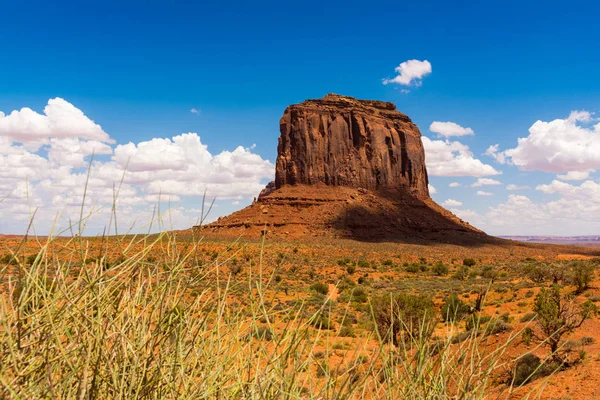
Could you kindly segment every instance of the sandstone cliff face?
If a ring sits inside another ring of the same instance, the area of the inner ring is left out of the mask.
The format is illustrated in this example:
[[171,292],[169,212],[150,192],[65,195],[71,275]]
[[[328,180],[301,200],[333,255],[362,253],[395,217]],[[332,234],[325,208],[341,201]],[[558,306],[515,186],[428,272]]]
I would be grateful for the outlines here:
[[427,173],[421,135],[416,125],[405,115],[397,111],[393,103],[355,99],[351,97],[330,94],[321,99],[309,100],[288,107],[280,121],[280,135],[276,168],[276,188],[291,184],[313,185],[320,183],[330,186],[342,186],[375,190],[387,190],[407,192],[420,199],[429,198]]

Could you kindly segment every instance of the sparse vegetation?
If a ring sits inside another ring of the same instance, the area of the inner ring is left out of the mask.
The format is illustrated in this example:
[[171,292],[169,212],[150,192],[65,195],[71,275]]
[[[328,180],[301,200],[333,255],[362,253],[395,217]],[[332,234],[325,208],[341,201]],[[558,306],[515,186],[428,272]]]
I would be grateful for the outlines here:
[[[366,389],[379,398],[453,398],[482,398],[490,390],[499,392],[566,369],[572,364],[593,357],[594,338],[571,339],[570,334],[595,314],[593,282],[596,273],[592,262],[545,263],[536,259],[494,262],[493,255],[477,258],[476,266],[460,265],[466,254],[422,255],[411,247],[403,247],[405,253],[380,247],[376,256],[362,249],[336,251],[305,245],[289,248],[287,243],[267,245],[196,241],[166,234],[114,239],[109,247],[99,238],[78,238],[68,242],[60,237],[22,247],[4,245],[8,250],[0,256],[0,284],[5,295],[0,306],[0,377],[0,397],[31,398],[53,390],[70,397],[109,398],[123,392],[125,397],[197,398],[235,397],[242,393],[259,398],[290,397],[360,398]],[[548,359],[528,357],[526,351],[548,344]],[[522,356],[512,363],[505,354],[506,350],[519,348]],[[482,355],[467,364],[459,360],[476,354]],[[540,284],[522,277],[543,276]],[[544,287],[555,280],[565,287]],[[560,305],[556,300],[553,290],[560,291]],[[510,364],[509,378],[502,374]],[[121,371],[129,371],[125,381]]]
[[543,287],[535,299],[534,306],[541,337],[532,332],[532,336],[536,337],[543,341],[550,349],[553,359],[557,362],[562,364],[564,361],[561,354],[559,354],[559,346],[563,335],[572,332],[586,321],[597,313],[597,306],[588,300],[581,305],[576,304],[573,300],[561,294],[560,288],[556,284],[548,289]]

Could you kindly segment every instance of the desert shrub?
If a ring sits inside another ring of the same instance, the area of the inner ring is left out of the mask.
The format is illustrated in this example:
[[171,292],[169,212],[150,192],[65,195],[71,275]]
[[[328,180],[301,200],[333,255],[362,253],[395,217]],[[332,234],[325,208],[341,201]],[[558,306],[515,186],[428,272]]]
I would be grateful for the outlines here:
[[511,314],[507,312],[499,316],[499,318],[504,322],[507,323],[511,322],[514,318],[509,315]]
[[32,265],[34,263],[38,256],[38,254],[32,254],[28,256],[26,260],[27,264]]
[[394,345],[398,346],[400,342],[400,335],[403,331],[411,338],[431,336],[435,325],[435,311],[433,302],[430,298],[423,296],[408,295],[403,293],[396,293],[375,297],[372,302],[373,315],[376,328],[381,338],[386,341],[391,340]]
[[528,279],[535,283],[540,283],[545,282],[548,278],[548,269],[546,265],[543,265],[534,260],[534,262],[530,262],[526,264],[523,268],[523,272]]
[[583,262],[576,262],[573,266],[570,274],[569,275],[569,283],[573,284],[576,288],[576,293],[581,293],[587,289],[592,281],[594,277],[594,266],[590,264]]
[[315,292],[323,295],[327,295],[329,291],[329,287],[326,283],[320,282],[314,282],[310,287],[311,290]]
[[385,259],[387,260],[382,261],[382,265],[387,266],[393,266],[393,261],[389,259]]
[[357,302],[362,303],[366,303],[368,299],[368,293],[365,289],[365,288],[361,286],[358,286],[352,291],[351,296],[351,300]]
[[338,291],[342,292],[348,289],[355,288],[356,284],[352,279],[346,276],[343,276],[337,285]]
[[461,265],[453,276],[454,279],[462,280],[466,280],[468,278],[469,274],[469,269],[468,267],[463,265],[462,267]]
[[499,275],[498,271],[494,269],[494,267],[487,265],[482,268],[481,273],[480,273],[483,278],[489,279],[493,281],[497,279]]
[[440,276],[447,275],[449,271],[448,266],[443,263],[442,261],[437,261],[432,267],[432,271],[435,275]]
[[322,378],[327,377],[330,373],[330,368],[328,364],[324,363],[317,363],[316,376],[320,378]]
[[549,376],[560,370],[562,365],[552,360],[546,361],[542,363],[540,358],[530,353],[527,353],[519,358],[515,363],[510,379],[508,383],[515,386],[520,386],[540,378]]
[[562,295],[558,286],[554,285],[551,289],[542,288],[535,299],[534,306],[534,312],[536,313],[538,325],[542,333],[544,342],[551,350],[554,360],[558,362],[562,362],[562,358],[557,352],[563,335],[572,332],[583,324],[583,322],[596,314],[598,309],[596,305],[588,300],[581,305],[575,304],[572,299],[567,298]]
[[467,319],[465,326],[466,331],[471,331],[475,329],[479,329],[479,327],[484,326],[492,319],[492,317],[488,315],[482,314],[483,315],[471,314]]
[[530,345],[533,338],[533,332],[531,328],[530,327],[526,327],[522,332],[521,338],[522,338],[523,343],[527,346],[529,346]]
[[587,336],[586,337],[582,337],[579,341],[580,345],[584,346],[593,344],[597,340],[593,337]]
[[548,278],[552,280],[553,284],[557,284],[562,281],[564,281],[568,274],[568,268],[563,264],[552,264],[547,266],[546,264],[544,273]]
[[447,321],[453,323],[462,320],[466,316],[469,311],[469,306],[457,296],[458,295],[454,293],[444,299],[444,302],[441,308],[441,317],[443,321]]
[[230,273],[235,276],[241,273],[243,269],[242,266],[234,262],[229,267]]
[[363,260],[359,260],[358,262],[358,266],[361,268],[369,268],[371,266],[368,261]]
[[463,261],[463,266],[472,267],[476,265],[476,261],[472,258],[465,258]]
[[406,271],[410,273],[418,273],[419,271],[419,265],[414,263],[412,263],[406,266]]
[[251,331],[249,335],[248,336],[255,339],[262,340],[271,341],[273,338],[273,333],[271,329],[265,326],[255,326]]
[[341,337],[350,337],[352,338],[356,336],[354,328],[351,326],[343,326],[340,328],[339,335]]
[[326,330],[333,329],[333,325],[329,317],[325,315],[323,314],[325,313],[317,313],[311,317],[310,321],[309,321],[312,326],[318,329],[324,329]]
[[527,313],[521,317],[520,322],[525,323],[523,322],[528,322],[534,320],[536,316],[536,314],[532,312],[528,313]]
[[501,318],[493,318],[484,326],[483,332],[487,335],[492,335],[505,332],[511,330],[511,326]]
[[347,273],[351,275],[355,273],[356,271],[356,266],[352,264],[350,266],[349,264],[346,268]]
[[460,332],[452,336],[451,341],[452,344],[457,344],[462,342],[473,337],[473,333],[470,331],[463,331],[465,332]]

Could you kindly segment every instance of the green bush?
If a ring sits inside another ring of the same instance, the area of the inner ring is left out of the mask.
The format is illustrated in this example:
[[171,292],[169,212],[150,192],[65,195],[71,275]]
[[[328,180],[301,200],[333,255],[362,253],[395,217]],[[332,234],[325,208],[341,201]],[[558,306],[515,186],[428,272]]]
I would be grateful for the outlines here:
[[443,276],[448,274],[449,270],[448,266],[443,263],[442,261],[437,261],[432,267],[432,271],[435,275],[439,276]]
[[462,280],[466,280],[468,278],[469,274],[469,269],[468,267],[463,265],[462,267],[461,265],[453,276],[454,279]]
[[320,282],[316,282],[310,286],[310,289],[315,292],[323,295],[327,295],[329,291],[329,287],[326,283]]
[[381,338],[385,341],[391,340],[394,345],[398,346],[400,342],[400,334],[403,332],[407,333],[410,338],[426,338],[430,337],[435,326],[435,310],[433,302],[429,297],[422,295],[418,296],[401,293],[391,294],[375,297],[372,302],[373,315],[376,328]]
[[576,288],[576,293],[581,293],[587,289],[594,278],[594,266],[590,264],[583,262],[576,262],[573,266],[569,278],[569,283],[573,284]]
[[544,343],[549,347],[556,362],[562,362],[561,356],[557,353],[561,339],[564,334],[571,333],[582,325],[584,321],[597,314],[598,309],[596,305],[588,300],[581,305],[576,305],[573,300],[562,295],[558,286],[554,285],[551,289],[542,288],[536,297],[534,303],[534,311],[537,316],[537,323],[545,337]]
[[536,316],[536,314],[532,312],[528,313],[527,313],[521,317],[520,322],[525,323],[523,322],[528,322],[534,320]]
[[441,316],[442,320],[454,323],[461,320],[468,314],[469,310],[469,306],[458,297],[457,294],[454,293],[444,299],[444,302],[441,308]]
[[410,273],[418,273],[420,269],[419,270],[419,265],[414,263],[412,263],[407,266],[406,267],[406,271]]
[[476,265],[476,261],[472,258],[465,258],[463,261],[463,265],[468,267],[472,267]]
[[358,286],[352,291],[351,298],[351,300],[355,302],[364,303],[366,303],[368,299],[368,293],[365,289],[364,287]]

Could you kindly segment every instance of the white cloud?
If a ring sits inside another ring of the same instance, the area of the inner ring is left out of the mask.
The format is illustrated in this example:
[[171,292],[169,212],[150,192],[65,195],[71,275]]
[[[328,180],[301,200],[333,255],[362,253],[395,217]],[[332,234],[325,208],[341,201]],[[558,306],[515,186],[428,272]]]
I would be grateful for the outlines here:
[[37,150],[42,144],[47,144],[50,138],[58,139],[77,138],[92,140],[105,143],[113,143],[108,134],[102,130],[101,126],[95,123],[80,110],[61,98],[49,99],[43,115],[38,113],[27,107],[13,111],[9,115],[0,114],[0,135],[8,137],[11,141],[21,143],[30,150]]
[[469,147],[459,142],[444,141],[440,140],[432,140],[424,136],[422,139],[426,155],[426,162],[429,175],[434,176],[469,176],[478,177],[502,174],[488,164],[484,164],[478,159],[474,158],[473,154],[469,149]]
[[430,124],[429,131],[436,133],[440,136],[449,137],[453,136],[457,136],[474,135],[474,131],[470,128],[465,128],[453,122],[443,122],[435,121]]
[[575,171],[579,172],[594,169],[600,169],[600,124],[590,125],[594,120],[589,112],[583,111],[573,111],[567,119],[558,119],[548,122],[538,120],[529,129],[529,136],[518,139],[518,144],[516,148],[506,150],[498,153],[498,147],[488,149],[489,154],[501,162],[509,162],[524,170],[538,170],[557,173]]
[[473,187],[480,187],[486,185],[500,185],[501,183],[502,182],[493,179],[487,178],[478,178],[476,182],[471,185]]
[[578,181],[587,180],[589,177],[591,172],[592,173],[596,171],[592,169],[588,170],[582,171],[570,171],[563,175],[557,175],[557,178],[561,180],[572,181]]
[[523,190],[530,189],[530,187],[525,185],[520,186],[518,185],[512,184],[508,184],[506,187],[506,189],[510,191]]
[[463,203],[459,201],[451,199],[446,199],[442,204],[442,206],[447,207],[459,207],[463,205]]
[[450,210],[460,217],[491,234],[530,235],[597,235],[600,224],[600,183],[589,180],[582,183],[578,186],[555,180],[549,184],[539,185],[536,189],[544,193],[558,196],[558,199],[539,203],[535,203],[526,196],[511,194],[506,202],[491,207],[485,212],[481,214],[470,210]]
[[433,185],[429,184],[428,185],[429,193],[432,194],[436,194],[437,192],[437,190]]
[[491,196],[494,194],[489,192],[479,190],[475,193],[479,196]]
[[196,109],[197,108],[194,108],[190,109],[190,112],[193,114],[200,114],[200,110]]
[[[1,233],[23,233],[32,212],[37,206],[36,226],[49,229],[57,214],[61,215],[59,225],[64,227],[68,220],[78,220],[87,180],[85,212],[94,211],[95,216],[88,226],[101,232],[109,220],[111,208],[118,188],[117,209],[123,226],[150,219],[154,212],[154,205],[160,201],[162,211],[172,206],[169,221],[181,228],[189,227],[197,217],[193,211],[175,203],[192,201],[192,197],[201,198],[205,193],[210,198],[239,200],[256,196],[274,174],[274,165],[246,148],[240,146],[231,151],[226,150],[212,155],[196,133],[187,133],[169,138],[156,138],[146,141],[109,146],[113,141],[100,127],[86,118],[83,113],[62,99],[50,100],[43,116],[28,109],[13,112],[0,120],[0,129],[4,129],[0,136],[0,199],[6,198],[0,205]],[[110,159],[98,157],[92,163],[88,181],[87,170],[91,154],[110,155]]]
[[491,145],[486,151],[484,154],[495,159],[498,163],[504,164],[506,161],[504,153],[500,152],[499,151],[499,144],[494,144],[496,145]]
[[449,187],[454,188],[461,187],[461,184],[457,182],[453,182],[449,184]]
[[398,74],[397,76],[391,79],[383,79],[383,84],[386,85],[390,83],[394,83],[406,86],[414,85],[416,86],[420,86],[422,78],[432,72],[432,67],[430,62],[426,60],[422,61],[413,59],[401,63],[395,70]]

